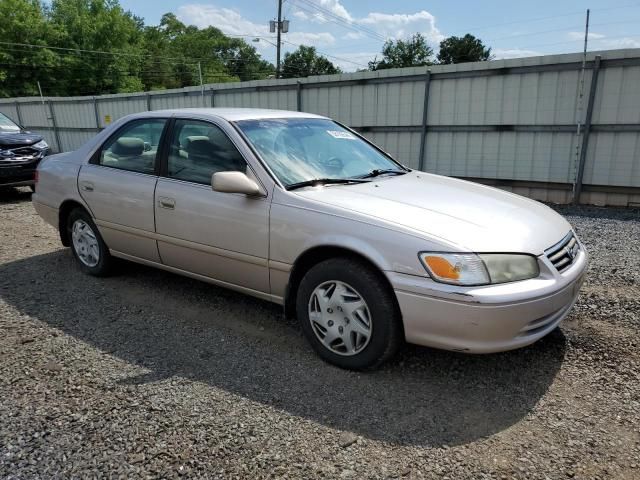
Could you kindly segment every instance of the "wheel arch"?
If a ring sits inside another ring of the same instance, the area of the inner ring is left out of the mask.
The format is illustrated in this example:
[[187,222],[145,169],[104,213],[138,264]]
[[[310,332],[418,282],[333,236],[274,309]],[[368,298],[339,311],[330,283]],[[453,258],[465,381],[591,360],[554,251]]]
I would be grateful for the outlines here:
[[295,318],[296,300],[298,289],[300,282],[304,276],[312,267],[325,260],[332,258],[348,258],[356,260],[366,264],[371,267],[390,290],[396,307],[399,312],[399,306],[392,286],[382,267],[368,256],[362,253],[348,247],[333,245],[323,245],[312,247],[300,254],[296,259],[291,270],[287,284],[284,303],[285,315],[289,318]]
[[59,209],[59,221],[58,226],[60,237],[62,243],[65,247],[69,247],[71,243],[68,232],[66,227],[69,216],[74,209],[80,208],[86,211],[90,214],[87,208],[81,203],[76,200],[70,199],[64,201],[61,205]]

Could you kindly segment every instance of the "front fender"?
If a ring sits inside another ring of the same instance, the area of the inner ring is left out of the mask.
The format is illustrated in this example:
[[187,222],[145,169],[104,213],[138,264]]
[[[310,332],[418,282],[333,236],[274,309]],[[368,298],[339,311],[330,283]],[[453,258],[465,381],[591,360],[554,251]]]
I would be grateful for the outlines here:
[[430,240],[381,226],[372,224],[365,221],[309,208],[273,202],[271,210],[269,261],[291,267],[299,256],[311,249],[321,247],[336,247],[351,250],[366,258],[381,270],[424,276],[426,272],[418,260],[418,252],[426,250],[437,250],[442,248]]

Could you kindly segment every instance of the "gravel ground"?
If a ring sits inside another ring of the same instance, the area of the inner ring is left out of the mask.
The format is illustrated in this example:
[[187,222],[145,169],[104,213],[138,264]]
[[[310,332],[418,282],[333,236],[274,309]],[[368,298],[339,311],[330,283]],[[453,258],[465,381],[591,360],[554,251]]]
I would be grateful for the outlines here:
[[562,327],[531,347],[502,354],[470,356],[410,346],[382,370],[366,374],[343,371],[322,363],[309,349],[295,323],[284,320],[279,307],[193,280],[133,264],[123,264],[120,275],[100,280],[80,274],[69,251],[61,247],[55,231],[34,214],[26,189],[0,193],[0,477],[6,478],[154,477],[251,478],[561,478],[640,479],[640,297],[640,211],[590,208],[561,208],[591,252],[592,264],[578,305]]

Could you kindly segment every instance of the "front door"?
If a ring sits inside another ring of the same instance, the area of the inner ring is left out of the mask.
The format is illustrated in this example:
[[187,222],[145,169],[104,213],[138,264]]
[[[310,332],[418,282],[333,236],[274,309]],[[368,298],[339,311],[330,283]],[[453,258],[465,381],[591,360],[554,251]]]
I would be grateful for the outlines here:
[[122,127],[105,142],[89,163],[82,166],[78,178],[78,185],[80,193],[92,212],[98,227],[107,245],[111,250],[144,259],[160,262],[156,242],[154,238],[154,190],[157,182],[158,152],[166,119],[151,118],[134,120]]
[[245,195],[215,192],[211,187],[212,173],[223,171],[241,171],[253,176],[252,171],[229,137],[215,124],[199,120],[177,119],[170,131],[165,176],[159,178],[155,195],[155,212],[158,247],[162,261],[166,265],[262,293],[269,293],[268,256],[268,228],[269,200],[265,197],[249,197]]

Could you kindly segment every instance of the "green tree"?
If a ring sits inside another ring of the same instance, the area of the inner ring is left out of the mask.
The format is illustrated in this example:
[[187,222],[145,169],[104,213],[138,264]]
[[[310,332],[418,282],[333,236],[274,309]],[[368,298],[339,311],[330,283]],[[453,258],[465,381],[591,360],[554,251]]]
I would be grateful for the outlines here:
[[220,30],[214,27],[209,27],[201,29],[193,25],[189,26],[184,24],[171,12],[163,16],[158,29],[164,35],[167,48],[163,54],[164,59],[158,57],[157,62],[167,62],[171,67],[172,77],[177,84],[169,87],[179,87],[199,84],[199,77],[197,63],[200,62],[204,83],[237,81],[238,77],[226,68],[225,59],[220,53],[221,44],[225,42],[226,38]]
[[254,80],[267,78],[269,76],[275,74],[275,67],[269,62],[262,59],[254,47],[246,43],[244,40],[235,38],[225,37],[225,41],[221,47],[220,51],[220,55],[226,59],[225,64],[228,70],[233,73],[242,81]]
[[305,77],[313,75],[336,74],[341,73],[341,69],[337,67],[326,58],[317,54],[315,47],[300,45],[298,49],[293,52],[286,52],[281,68],[281,78],[290,78]]
[[[60,62],[66,73],[60,77],[56,90],[69,92],[73,94],[112,93],[142,90],[142,84],[138,76],[142,66],[141,50],[143,21],[128,11],[124,11],[117,0],[52,0],[49,18],[50,42],[56,46],[73,50],[69,51],[60,51]],[[109,52],[113,55],[94,53],[89,51]]]
[[384,45],[382,51],[383,58],[379,61],[375,59],[369,63],[369,69],[374,70],[429,65],[433,64],[431,58],[433,55],[433,49],[427,43],[423,35],[417,33],[407,40],[387,40]]
[[6,97],[13,96],[30,96],[38,94],[37,80],[44,86],[51,84],[60,73],[57,54],[50,49],[24,46],[24,44],[46,46],[48,38],[46,13],[38,0],[0,0],[0,40],[14,45],[0,44],[0,96]]
[[241,39],[227,37],[220,29],[213,26],[202,29],[184,24],[172,13],[165,14],[158,26],[145,26],[143,20],[121,7],[118,0],[0,0],[0,60],[0,96],[38,95],[37,81],[41,83],[44,94],[66,96],[140,91],[147,89],[161,89],[197,85],[199,81],[198,63],[201,68],[203,81],[209,83],[268,78],[274,71],[273,65],[262,59],[253,46]]
[[265,78],[274,71],[273,65],[260,58],[254,47],[242,40],[225,36],[220,29],[212,26],[201,29],[183,24],[173,13],[163,15],[159,26],[145,28],[145,48],[148,54],[145,67],[147,74],[143,74],[143,80],[146,88],[171,88],[197,84],[199,80],[198,76],[197,63],[200,62],[204,82],[209,83],[260,79]]
[[467,34],[463,37],[451,36],[440,42],[440,49],[437,58],[438,62],[442,64],[453,64],[469,62],[487,61],[491,59],[491,48],[487,48],[481,40],[470,34]]

